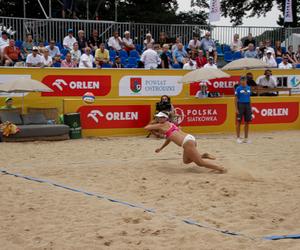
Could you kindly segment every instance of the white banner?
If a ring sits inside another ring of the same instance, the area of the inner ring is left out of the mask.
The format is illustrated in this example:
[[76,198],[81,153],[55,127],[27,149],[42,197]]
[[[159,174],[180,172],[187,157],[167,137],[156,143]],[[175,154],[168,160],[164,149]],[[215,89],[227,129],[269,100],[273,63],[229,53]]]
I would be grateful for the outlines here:
[[284,22],[293,22],[293,18],[292,5],[292,0],[286,0],[285,5],[284,20]]
[[220,0],[210,0],[210,5],[209,18],[209,22],[220,21],[221,12],[220,7]]

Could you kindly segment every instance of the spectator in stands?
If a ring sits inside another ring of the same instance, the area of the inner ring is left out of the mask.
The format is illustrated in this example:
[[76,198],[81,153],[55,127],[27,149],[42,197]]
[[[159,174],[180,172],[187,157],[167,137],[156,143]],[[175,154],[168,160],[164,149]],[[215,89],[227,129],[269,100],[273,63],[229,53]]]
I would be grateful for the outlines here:
[[287,55],[288,54],[284,54],[282,57],[282,61],[278,66],[279,69],[292,69],[293,67],[291,63],[289,63],[289,59]]
[[239,34],[234,34],[233,40],[230,45],[230,47],[231,51],[235,52],[243,50],[242,49],[243,45],[240,39],[239,38]]
[[181,42],[181,38],[180,37],[176,37],[176,40],[175,44],[172,45],[171,49],[172,55],[173,53],[177,48],[178,50],[178,44],[182,43]]
[[27,34],[26,37],[26,38],[22,45],[22,49],[23,51],[22,50],[24,57],[25,57],[32,53],[32,50],[34,46],[33,38],[31,34]]
[[109,53],[109,52],[106,48],[105,50],[105,45],[106,44],[102,43],[100,44],[100,48],[96,50],[95,55],[95,62],[97,67],[103,67],[101,66],[105,63],[109,63],[110,58]]
[[183,65],[183,69],[186,70],[193,70],[197,69],[197,65],[196,61],[191,58],[189,58],[187,62]]
[[43,41],[39,41],[38,48],[39,54],[42,55],[43,55],[45,49],[44,42]]
[[290,46],[289,44],[288,49],[286,53],[287,58],[288,56],[288,62],[292,64],[296,64],[295,52],[294,54],[293,50],[293,46],[291,44]]
[[169,50],[169,46],[168,44],[164,44],[162,50],[162,52],[160,56],[161,60],[161,67],[164,69],[169,69],[171,64],[171,59],[169,55],[170,55]]
[[75,37],[73,35],[73,29],[68,29],[68,34],[63,40],[63,44],[64,48],[70,51],[73,47],[73,45],[76,41]]
[[161,49],[160,44],[154,44],[153,47],[154,51],[155,50],[159,56],[159,58],[162,53],[162,47]]
[[275,41],[275,50],[274,48],[275,52],[275,58],[281,58],[283,55],[282,47],[281,46],[281,42],[279,41]]
[[124,50],[128,51],[126,52],[130,52],[130,51],[135,49],[135,44],[134,46],[133,41],[130,37],[130,33],[129,31],[125,31],[124,33],[123,44]]
[[296,53],[295,52],[296,63],[299,64],[300,64],[300,45],[298,45],[298,49]]
[[[76,38],[79,48],[79,49],[82,53],[85,47],[86,48],[88,46],[87,39],[86,40],[85,34],[83,30],[79,30],[78,33],[78,37]],[[73,45],[72,47],[69,48],[73,49]]]
[[214,42],[211,38],[211,33],[209,31],[205,33],[205,37],[201,39],[201,46],[200,46],[205,52],[207,56],[207,57],[212,56],[214,56],[214,60],[217,61],[217,53],[213,53],[216,52],[216,46]]
[[209,57],[208,59],[208,63],[204,65],[204,68],[213,68],[217,69],[217,66],[214,62],[214,58],[213,57]]
[[195,33],[193,35],[193,39],[189,41],[188,48],[188,49],[192,50],[194,49],[199,50],[200,48],[201,42],[199,40],[199,35]]
[[80,58],[79,68],[93,68],[94,58],[91,54],[91,49],[92,48],[89,47],[85,48],[85,52]]
[[52,67],[59,68],[61,67],[61,57],[58,53],[53,59]]
[[102,42],[100,38],[97,30],[95,29],[94,29],[91,36],[88,41],[89,48],[90,46],[93,51],[94,51],[99,48],[99,47]]
[[119,38],[119,34],[116,30],[113,34],[113,36],[109,38],[108,43],[109,48],[112,50],[114,50],[118,52],[122,49],[123,42],[121,38],[120,36]]
[[116,56],[115,58],[115,62],[113,63],[112,68],[122,68],[125,67],[121,64],[121,60],[119,56]]
[[149,47],[146,46],[149,44],[154,45],[155,42],[153,38],[152,37],[151,33],[147,33],[146,36],[146,38],[143,43],[144,47],[144,51],[145,50]]
[[53,62],[52,58],[49,54],[49,50],[45,48],[43,51],[45,52],[42,55],[42,61],[43,67],[52,67]]
[[72,61],[78,66],[80,59],[80,58],[82,54],[80,50],[79,51],[79,46],[77,42],[73,44],[73,50],[72,48],[71,53]]
[[[247,85],[251,87],[253,87],[257,86],[257,84],[254,80],[253,78],[253,74],[250,72],[249,71],[246,75]],[[252,91],[251,89],[251,96],[257,96],[257,93]]]
[[178,48],[174,50],[173,55],[173,60],[175,64],[179,64],[182,68],[183,66],[188,60],[188,55],[185,49],[184,48],[182,43],[179,43],[178,46]]
[[9,45],[9,41],[7,32],[6,31],[2,31],[0,41],[0,52],[3,52],[4,48]]
[[197,58],[196,57],[197,68],[201,68],[204,67],[205,64],[207,64],[207,58],[208,57],[204,56],[204,54],[203,50],[199,50]]
[[42,56],[38,54],[38,47],[34,46],[32,49],[32,53],[27,56],[26,61],[26,66],[29,67],[39,67],[43,66]]
[[15,46],[15,41],[14,39],[10,39],[9,41],[9,45],[5,47],[3,52],[4,56],[4,61],[5,61],[4,65],[7,66],[14,66],[20,59],[24,59],[23,55],[22,55],[20,50],[19,48]]
[[64,68],[73,68],[77,67],[77,66],[76,62],[72,60],[72,56],[70,52],[68,52],[65,57],[65,61],[64,59],[61,63],[61,67]]
[[[258,83],[258,87],[259,86],[266,88],[274,88],[276,87],[276,83],[273,77],[272,76],[272,71],[268,69],[266,69],[264,74],[265,76],[259,79]],[[266,92],[267,93],[262,93],[259,95],[264,96],[274,96],[278,95],[278,93]]]
[[263,57],[262,60],[262,61],[266,62],[269,66],[270,67],[277,67],[277,63],[272,54],[272,51],[271,50],[267,50],[266,54],[267,55]]
[[55,40],[51,39],[53,40],[50,40],[50,42],[48,46],[46,46],[46,49],[50,50],[49,51],[50,56],[53,58],[56,56],[61,54],[60,51],[60,49],[54,44],[56,44]]
[[13,99],[11,97],[7,97],[5,100],[5,104],[3,107],[2,105],[0,109],[16,109],[15,105],[14,107],[13,104]]
[[164,44],[168,44],[169,42],[168,36],[167,36],[165,32],[160,32],[159,34],[159,38],[158,43],[159,43],[162,48]]
[[153,50],[153,46],[150,42],[147,46],[147,50],[144,51],[141,57],[141,62],[145,63],[144,64],[144,68],[147,69],[155,69],[157,68],[160,63],[161,65],[161,60],[158,55],[156,51]]
[[272,52],[272,56],[275,57],[275,52],[273,46],[272,48],[272,44],[270,40],[266,40],[265,45],[266,45],[266,49],[267,51],[271,51]]
[[245,40],[243,44],[243,46],[246,50],[248,46],[251,42],[254,46],[255,48],[256,46],[256,42],[253,37],[252,34],[253,33],[249,33],[247,38]]
[[254,45],[251,43],[249,43],[248,46],[248,50],[244,53],[244,57],[247,58],[257,58],[258,56],[257,51],[255,49]]
[[259,41],[259,46],[256,48],[259,60],[260,59],[262,59],[266,54],[266,48],[265,43],[266,42],[262,41],[260,43]]

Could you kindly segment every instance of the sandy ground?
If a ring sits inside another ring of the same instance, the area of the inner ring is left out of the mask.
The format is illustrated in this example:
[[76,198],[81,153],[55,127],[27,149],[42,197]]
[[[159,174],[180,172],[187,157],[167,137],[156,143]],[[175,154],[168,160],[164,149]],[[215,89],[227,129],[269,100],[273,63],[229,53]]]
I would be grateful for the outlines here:
[[[277,250],[300,249],[300,240],[289,240],[271,241],[261,240],[262,236],[300,233],[300,131],[252,133],[252,144],[236,145],[233,135],[202,135],[197,137],[199,151],[209,151],[218,157],[217,161],[229,169],[227,174],[215,174],[193,165],[184,165],[181,161],[182,149],[172,144],[159,154],[154,153],[155,148],[161,144],[162,140],[140,137],[87,139],[58,142],[0,143],[1,168],[11,171],[58,182],[64,184],[157,210],[155,214],[147,213],[140,209],[130,207],[52,186],[6,175],[0,173],[0,250],[35,249],[179,249],[202,249],[206,250],[259,249]],[[188,218],[210,226],[242,233],[247,236],[231,236],[207,229],[185,224],[180,219]]]

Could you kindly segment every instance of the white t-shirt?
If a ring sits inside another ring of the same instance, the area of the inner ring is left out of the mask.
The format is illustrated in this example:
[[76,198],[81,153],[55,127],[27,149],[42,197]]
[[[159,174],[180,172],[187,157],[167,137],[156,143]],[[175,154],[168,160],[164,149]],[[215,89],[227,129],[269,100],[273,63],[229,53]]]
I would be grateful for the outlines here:
[[285,64],[282,62],[278,65],[279,70],[280,69],[292,69],[293,68],[292,64],[289,63]]
[[157,68],[159,66],[157,65],[161,63],[161,60],[157,52],[152,49],[146,49],[148,50],[144,51],[141,57],[141,61],[144,63],[145,69]]
[[43,63],[42,58],[42,56],[38,54],[34,57],[32,53],[28,55],[26,59],[26,64],[29,63],[33,65],[31,66],[35,66],[40,63]]
[[7,47],[9,44],[9,39],[4,40],[1,36],[0,39],[0,52],[2,52],[6,46]]
[[183,69],[186,70],[195,70],[197,67],[197,63],[193,60],[191,60],[193,64],[194,65],[190,65],[190,62],[188,62],[183,65]]
[[[82,54],[84,55],[81,55],[80,59],[79,68],[93,68],[94,57],[91,55],[88,56],[87,54]],[[89,66],[87,67],[85,66],[83,62],[87,62],[85,63]]]
[[212,64],[212,65],[208,63],[204,65],[204,68],[213,68],[217,69],[217,68],[216,64]]
[[269,66],[270,67],[277,67],[277,63],[273,56],[272,55],[269,59],[267,56],[264,56],[262,59],[262,61],[266,62]]
[[128,46],[133,45],[133,41],[130,37],[128,40],[125,36],[123,39],[124,44]]
[[51,66],[52,64],[52,60],[51,56],[48,56],[47,60],[43,55],[42,57],[42,62],[44,66]]
[[196,44],[194,39],[193,39],[189,41],[188,48],[191,49],[200,48],[201,44],[202,43],[198,40],[196,40]]
[[69,35],[67,36],[63,39],[63,46],[67,47],[67,48],[71,49],[73,48],[73,44],[78,41],[72,36],[71,38]]
[[120,37],[117,38],[117,39],[114,37],[110,37],[108,41],[108,46],[111,47],[112,47],[118,51],[122,49],[121,46],[121,41],[122,41]]

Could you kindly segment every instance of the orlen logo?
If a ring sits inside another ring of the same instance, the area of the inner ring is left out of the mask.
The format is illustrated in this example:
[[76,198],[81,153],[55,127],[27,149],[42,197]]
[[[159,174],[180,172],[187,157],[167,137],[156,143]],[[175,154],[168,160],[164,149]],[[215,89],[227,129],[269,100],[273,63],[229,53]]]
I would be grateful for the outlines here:
[[296,121],[298,117],[299,109],[299,103],[297,102],[277,102],[275,103],[252,103],[252,116],[253,118],[252,123],[255,124],[280,123],[292,123]]
[[[222,95],[234,95],[234,85],[239,83],[240,77],[241,76],[232,76],[228,78],[221,78],[210,80],[208,84],[207,84],[209,93],[210,92],[218,92]],[[198,91],[199,91],[200,87],[199,81],[194,83],[190,84],[190,94],[191,96],[195,96]]]
[[78,111],[81,115],[81,123],[83,129],[93,129],[116,128],[141,128],[145,126],[150,122],[151,114],[151,105],[123,105],[125,106],[117,105],[113,105],[111,106],[83,106],[78,109]]
[[96,96],[103,96],[107,95],[110,91],[111,87],[111,76],[85,75],[67,75],[63,76],[59,75],[51,75],[45,77],[42,81],[55,92],[43,93],[42,92],[42,96],[81,96],[88,91],[92,92]]
[[227,117],[227,105],[225,104],[201,104],[197,105],[175,105],[175,109],[177,114],[179,118],[177,122],[179,124],[182,126],[207,126],[220,125],[224,123]]

